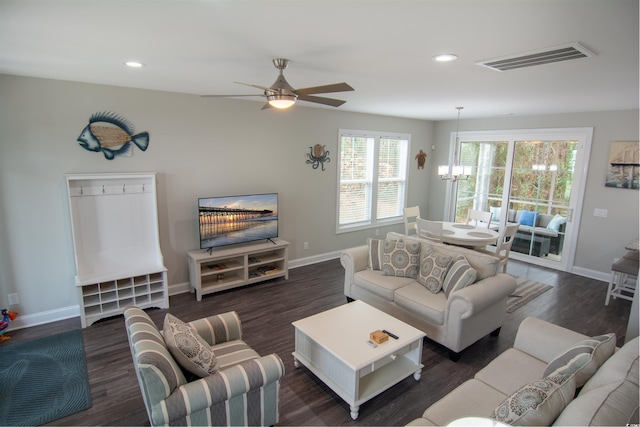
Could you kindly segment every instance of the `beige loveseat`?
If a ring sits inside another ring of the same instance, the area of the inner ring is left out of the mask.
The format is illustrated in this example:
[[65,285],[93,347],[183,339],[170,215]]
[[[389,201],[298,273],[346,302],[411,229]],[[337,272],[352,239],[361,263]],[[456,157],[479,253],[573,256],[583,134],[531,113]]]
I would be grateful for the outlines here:
[[505,319],[508,296],[516,290],[515,279],[509,275],[498,273],[498,258],[468,249],[433,242],[413,236],[409,237],[398,233],[388,233],[385,239],[415,243],[421,243],[424,251],[425,245],[433,247],[437,252],[455,257],[462,255],[478,273],[474,283],[452,293],[448,297],[443,291],[433,293],[415,279],[407,277],[398,277],[386,275],[382,271],[368,268],[369,249],[368,245],[343,250],[340,258],[345,271],[344,293],[348,300],[361,300],[425,332],[428,338],[441,344],[448,348],[452,359],[457,360],[461,351],[488,334],[497,335]]
[[491,418],[510,425],[549,425],[592,426],[611,425],[620,426],[638,424],[639,389],[638,384],[639,339],[635,338],[616,350],[616,334],[606,334],[595,337],[589,337],[556,325],[531,317],[524,320],[519,327],[513,348],[506,350],[470,379],[433,404],[418,418],[407,424],[411,426],[441,426],[462,418],[472,417]]

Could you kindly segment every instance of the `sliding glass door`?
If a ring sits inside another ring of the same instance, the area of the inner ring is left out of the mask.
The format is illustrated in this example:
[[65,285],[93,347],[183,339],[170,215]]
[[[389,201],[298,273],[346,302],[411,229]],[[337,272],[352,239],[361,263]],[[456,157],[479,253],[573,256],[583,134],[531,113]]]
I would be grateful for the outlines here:
[[458,134],[457,150],[451,150],[460,154],[456,162],[461,165],[472,166],[472,173],[469,179],[450,184],[452,197],[450,214],[445,216],[456,221],[465,221],[469,209],[492,211],[492,228],[498,230],[508,222],[520,224],[512,249],[513,257],[537,264],[564,270],[568,270],[573,263],[575,244],[582,200],[591,141],[592,128],[499,132],[464,132]]

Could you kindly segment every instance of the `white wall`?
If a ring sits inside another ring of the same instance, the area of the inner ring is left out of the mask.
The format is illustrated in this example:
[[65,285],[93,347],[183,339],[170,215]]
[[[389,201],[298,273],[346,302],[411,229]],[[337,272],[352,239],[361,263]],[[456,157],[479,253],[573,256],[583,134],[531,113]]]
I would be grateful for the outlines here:
[[[574,272],[595,277],[608,275],[614,257],[619,257],[625,253],[624,245],[639,237],[639,215],[640,191],[604,187],[610,146],[612,141],[639,141],[639,114],[638,110],[624,111],[577,113],[521,117],[505,117],[492,119],[460,120],[460,131],[477,131],[511,129],[594,127],[587,181],[575,260],[573,268]],[[434,165],[447,163],[450,133],[455,131],[456,121],[449,121],[436,123],[434,136],[437,146],[435,151],[430,150],[432,163],[429,193],[430,199],[444,200],[446,187],[445,183],[437,179],[437,171]],[[442,219],[444,207],[440,204],[429,204],[427,214],[430,219]],[[594,208],[603,208],[608,210],[608,218],[593,217]]]
[[[198,248],[197,197],[268,192],[279,192],[280,237],[291,242],[290,259],[295,260],[330,253],[346,247],[362,244],[370,233],[365,231],[335,235],[337,142],[338,128],[346,128],[403,132],[412,134],[411,156],[431,145],[432,122],[350,113],[344,111],[302,107],[303,103],[288,111],[261,111],[262,102],[204,98],[199,96],[0,75],[0,308],[8,305],[7,294],[18,292],[21,305],[10,307],[20,313],[19,320],[38,313],[61,310],[60,315],[71,312],[77,301],[74,279],[75,272],[64,173],[158,171],[158,197],[161,245],[170,285],[188,282],[186,251]],[[134,148],[132,157],[106,160],[103,155],[82,149],[76,140],[94,112],[113,111],[133,123],[136,132],[150,132],[150,145],[146,153]],[[418,171],[412,159],[408,204],[418,204],[425,195],[429,177],[426,170]],[[331,154],[324,172],[306,163],[309,146],[324,144]],[[401,231],[403,227],[398,225],[379,230],[382,236],[388,230]],[[309,250],[303,250],[304,241],[309,242]]]
[[[298,106],[288,111],[261,111],[259,102],[204,98],[190,95],[0,75],[0,309],[8,306],[7,294],[18,292],[21,305],[11,307],[29,322],[48,317],[63,317],[77,310],[74,263],[64,173],[150,171],[158,172],[158,196],[161,246],[171,286],[189,281],[185,252],[198,247],[197,197],[274,191],[280,194],[281,237],[291,242],[290,259],[301,261],[362,243],[374,233],[365,231],[335,235],[337,136],[338,128],[392,131],[412,134],[408,205],[419,205],[430,219],[442,217],[445,185],[436,177],[436,165],[446,161],[450,132],[455,129],[455,122],[435,122],[351,113],[343,111]],[[638,236],[638,191],[604,188],[603,184],[610,141],[638,139],[638,110],[461,121],[461,130],[513,129],[544,127],[595,127],[585,205],[576,259],[576,267],[608,273],[612,257],[625,253],[621,245]],[[102,154],[86,151],[75,141],[93,113],[102,111],[116,112],[134,124],[136,132],[149,131],[151,143],[146,153],[134,148],[134,156],[107,161]],[[309,147],[319,143],[332,152],[325,173],[305,163]],[[429,154],[425,170],[418,171],[413,157],[421,148]],[[591,216],[594,207],[609,208],[609,217],[605,220]],[[388,231],[403,231],[401,224],[380,229],[381,237]],[[308,251],[302,248],[305,241],[310,243]]]

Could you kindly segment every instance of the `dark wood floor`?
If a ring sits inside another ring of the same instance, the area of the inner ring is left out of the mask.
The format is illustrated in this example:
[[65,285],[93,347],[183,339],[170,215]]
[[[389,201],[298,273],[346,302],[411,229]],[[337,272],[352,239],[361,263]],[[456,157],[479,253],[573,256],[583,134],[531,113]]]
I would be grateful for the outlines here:
[[[285,363],[286,373],[281,382],[280,425],[403,425],[422,414],[424,409],[461,383],[470,378],[493,358],[513,344],[518,325],[525,317],[535,316],[589,335],[616,332],[619,346],[623,344],[631,302],[618,299],[605,306],[606,283],[515,261],[509,261],[509,273],[552,285],[552,289],[508,316],[498,338],[485,337],[464,351],[457,363],[450,361],[446,349],[430,341],[426,342],[423,351],[424,374],[419,382],[410,377],[362,406],[357,422],[351,421],[348,405],[319,381],[306,368],[294,369],[292,354],[294,348],[293,321],[345,303],[342,289],[344,271],[337,259],[291,270],[289,280],[277,279],[261,284],[207,296],[197,303],[193,294],[182,294],[171,297],[169,310],[150,309],[149,314],[161,326],[165,313],[169,312],[186,321],[235,309],[243,321],[244,340],[261,354],[277,353]],[[149,425],[131,359],[122,316],[101,321],[83,330],[86,357],[93,403],[92,409],[58,420],[50,425]],[[0,346],[49,335],[81,327],[77,318],[10,332],[11,339]]]

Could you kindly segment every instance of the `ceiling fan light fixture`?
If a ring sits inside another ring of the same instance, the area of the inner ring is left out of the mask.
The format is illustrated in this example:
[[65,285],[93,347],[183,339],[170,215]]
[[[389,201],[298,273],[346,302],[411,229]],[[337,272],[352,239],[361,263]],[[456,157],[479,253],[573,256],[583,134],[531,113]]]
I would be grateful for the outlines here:
[[294,105],[298,97],[295,95],[271,94],[273,95],[267,95],[267,100],[270,105],[275,108],[281,109],[285,109],[289,108]]

